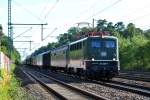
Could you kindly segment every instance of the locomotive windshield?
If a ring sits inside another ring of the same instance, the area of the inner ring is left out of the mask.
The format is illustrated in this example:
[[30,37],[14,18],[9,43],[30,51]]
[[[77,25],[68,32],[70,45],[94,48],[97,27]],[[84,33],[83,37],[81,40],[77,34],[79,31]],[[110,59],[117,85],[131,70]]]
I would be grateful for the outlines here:
[[106,48],[114,48],[115,46],[115,42],[110,40],[108,41],[106,41],[105,44]]
[[91,41],[91,47],[94,48],[100,48],[101,46],[101,42],[98,40],[95,40]]
[[90,39],[87,45],[88,49],[87,48],[88,59],[92,59],[93,58],[97,60],[113,60],[111,59],[116,58],[116,51],[117,47],[116,49],[117,44],[116,40],[111,38],[90,38]]
[[115,48],[115,41],[111,40],[102,41],[98,40],[92,40],[91,43],[91,47],[94,48],[98,48],[102,47],[109,48]]

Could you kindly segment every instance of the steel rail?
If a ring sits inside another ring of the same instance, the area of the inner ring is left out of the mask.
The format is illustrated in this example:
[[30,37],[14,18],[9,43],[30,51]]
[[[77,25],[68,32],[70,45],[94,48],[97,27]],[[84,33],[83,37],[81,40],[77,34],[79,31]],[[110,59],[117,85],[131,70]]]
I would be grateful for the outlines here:
[[51,88],[49,87],[43,82],[38,79],[30,73],[28,72],[23,71],[27,76],[32,78],[36,81],[49,92],[54,94],[56,96],[62,100],[68,100],[68,99],[57,92]]
[[45,77],[49,78],[49,79],[54,81],[66,87],[76,91],[86,96],[93,98],[97,100],[109,100],[109,99],[95,94],[93,93],[91,93],[87,91],[83,90],[73,86],[62,81],[56,79],[52,77],[46,75],[39,72],[34,71],[37,73]]
[[[108,87],[117,89],[126,91],[134,93],[141,95],[143,95],[149,97],[150,97],[150,88],[149,87],[145,87],[131,84],[124,83],[115,81],[109,81],[111,82],[106,81],[102,81],[92,80],[86,79],[86,81],[92,82],[98,84]],[[71,76],[69,77],[74,77],[72,76],[67,74],[62,73],[60,74]],[[78,78],[82,80],[84,79]]]
[[128,85],[124,83],[114,82],[104,82],[96,81],[92,81],[98,84],[113,88],[126,91],[134,93],[145,96],[150,97],[150,92],[148,88],[146,89],[143,88],[145,87],[141,88],[137,87],[134,85]]

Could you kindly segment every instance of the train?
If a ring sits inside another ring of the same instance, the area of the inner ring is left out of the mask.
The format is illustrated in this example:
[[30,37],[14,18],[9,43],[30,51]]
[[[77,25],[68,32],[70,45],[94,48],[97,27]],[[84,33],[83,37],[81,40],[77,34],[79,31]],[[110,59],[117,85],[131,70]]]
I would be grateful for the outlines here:
[[118,73],[120,69],[119,59],[118,46],[118,41],[117,37],[112,36],[94,35],[90,35],[92,36],[88,36],[75,41],[51,50],[45,52],[37,55],[35,56],[31,56],[26,59],[26,64],[40,67],[41,68],[48,68],[52,70],[53,71],[61,71],[69,74],[73,74],[90,78],[99,79],[103,78],[104,79],[111,79],[115,76],[119,74]]

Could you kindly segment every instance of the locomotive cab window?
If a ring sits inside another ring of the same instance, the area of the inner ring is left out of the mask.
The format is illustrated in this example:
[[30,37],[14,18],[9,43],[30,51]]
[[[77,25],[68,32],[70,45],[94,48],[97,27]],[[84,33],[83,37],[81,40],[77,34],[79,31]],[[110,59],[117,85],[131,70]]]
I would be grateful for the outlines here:
[[101,42],[98,40],[92,40],[91,43],[91,47],[94,48],[100,48],[101,46]]
[[82,44],[82,46],[85,46],[85,41],[83,41]]
[[114,48],[115,46],[115,41],[108,40],[110,41],[106,41],[105,44],[106,44],[106,48]]

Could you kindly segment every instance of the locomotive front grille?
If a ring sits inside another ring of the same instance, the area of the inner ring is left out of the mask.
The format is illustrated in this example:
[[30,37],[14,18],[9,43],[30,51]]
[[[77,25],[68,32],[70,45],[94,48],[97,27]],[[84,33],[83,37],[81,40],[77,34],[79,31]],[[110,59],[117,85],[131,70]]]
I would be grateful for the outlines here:
[[89,66],[113,66],[111,67],[116,66],[118,65],[118,61],[86,61],[86,65]]

